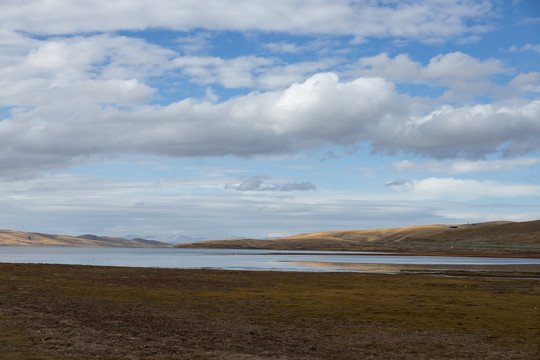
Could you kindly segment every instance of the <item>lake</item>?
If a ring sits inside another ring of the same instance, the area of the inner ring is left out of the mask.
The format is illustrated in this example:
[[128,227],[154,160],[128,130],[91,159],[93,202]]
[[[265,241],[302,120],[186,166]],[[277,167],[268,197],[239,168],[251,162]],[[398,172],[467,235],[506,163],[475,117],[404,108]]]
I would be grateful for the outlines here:
[[44,247],[0,246],[0,262],[19,263],[41,263],[109,266],[149,267],[196,269],[200,268],[213,269],[289,271],[324,271],[328,272],[347,271],[397,273],[403,271],[456,270],[479,271],[505,271],[540,272],[540,259],[467,257],[419,256],[403,256],[379,253],[359,252],[282,251],[266,250],[204,249],[156,248],[113,248],[79,247]]

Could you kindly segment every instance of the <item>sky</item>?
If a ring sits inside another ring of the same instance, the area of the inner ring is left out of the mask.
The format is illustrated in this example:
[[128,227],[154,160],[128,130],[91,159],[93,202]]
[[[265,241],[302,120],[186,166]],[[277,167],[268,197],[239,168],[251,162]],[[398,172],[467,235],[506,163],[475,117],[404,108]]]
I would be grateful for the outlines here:
[[321,231],[380,228],[428,224],[456,224],[498,220],[524,221],[540,219],[540,2],[536,0],[164,0],[2,0],[0,8],[0,228],[67,235],[138,236],[173,242],[184,239],[267,238]]

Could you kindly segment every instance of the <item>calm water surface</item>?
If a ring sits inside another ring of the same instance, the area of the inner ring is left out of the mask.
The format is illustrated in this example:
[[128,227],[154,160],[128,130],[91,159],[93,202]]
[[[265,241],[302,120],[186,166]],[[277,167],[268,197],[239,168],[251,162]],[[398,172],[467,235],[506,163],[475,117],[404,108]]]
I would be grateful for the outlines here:
[[101,248],[79,247],[34,247],[0,246],[0,262],[68,264],[112,266],[181,268],[192,269],[202,268],[240,270],[310,271],[357,271],[380,272],[397,272],[405,270],[492,270],[524,271],[540,272],[540,259],[493,258],[425,256],[398,256],[361,252],[335,252],[255,250],[212,249],[140,248]]

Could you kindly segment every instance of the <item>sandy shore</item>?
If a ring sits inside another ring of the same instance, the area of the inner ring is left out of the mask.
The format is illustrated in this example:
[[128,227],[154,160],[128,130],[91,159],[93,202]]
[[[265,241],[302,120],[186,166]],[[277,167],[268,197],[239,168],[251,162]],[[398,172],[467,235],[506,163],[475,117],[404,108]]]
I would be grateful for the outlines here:
[[467,276],[388,275],[349,273],[313,273],[124,268],[33,264],[0,264],[0,353],[3,359],[325,359],[533,359],[538,355],[540,340],[540,279],[538,275],[471,274]]

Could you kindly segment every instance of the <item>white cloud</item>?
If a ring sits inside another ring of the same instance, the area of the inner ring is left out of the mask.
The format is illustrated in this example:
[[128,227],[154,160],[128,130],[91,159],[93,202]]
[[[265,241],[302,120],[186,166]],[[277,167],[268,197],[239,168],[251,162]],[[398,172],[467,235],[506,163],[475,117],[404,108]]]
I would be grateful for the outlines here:
[[406,160],[393,163],[393,167],[398,171],[424,171],[437,173],[456,174],[483,172],[488,172],[509,171],[519,167],[531,166],[540,164],[540,158],[516,158],[518,159],[500,160],[495,160],[487,161],[483,160],[471,161],[466,160],[452,161],[437,161],[417,162]]
[[501,61],[496,59],[487,59],[482,61],[460,52],[456,52],[443,55],[439,55],[431,59],[424,71],[424,77],[429,78],[447,79],[456,78],[463,80],[481,79],[497,73],[502,73],[507,71]]
[[336,75],[329,73],[314,75],[304,82],[299,84],[294,84],[282,92],[277,92],[265,97],[273,101],[267,109],[268,121],[263,125],[278,135],[289,135],[298,136],[299,140],[305,139],[311,141],[318,139],[343,144],[351,144],[367,138],[372,130],[371,127],[377,124],[383,124],[386,119],[390,119],[403,111],[407,112],[405,105],[405,98],[400,97],[395,91],[392,84],[378,78],[360,78],[350,82],[340,82]]
[[437,213],[446,218],[456,219],[456,220],[464,223],[467,222],[487,222],[496,220],[497,221],[533,221],[540,218],[540,212],[536,211],[515,211],[506,212],[509,210],[504,206],[500,206],[500,209],[494,209],[492,205],[474,209],[468,209],[467,207],[452,211],[442,210]]
[[489,197],[490,198],[536,197],[540,195],[540,186],[515,183],[503,183],[492,181],[481,181],[469,179],[441,178],[432,177],[430,178],[409,182],[409,181],[392,186],[399,191],[409,192],[414,198],[426,200],[429,199],[460,201],[467,201]]
[[301,62],[283,65],[278,65],[258,70],[258,75],[256,79],[258,88],[263,89],[281,89],[287,87],[296,82],[302,82],[314,74],[325,70],[336,64],[336,61],[329,59],[326,60],[305,62]]
[[[8,44],[3,47],[8,55],[3,56],[0,52],[0,106],[37,106],[57,103],[72,102],[80,89],[83,93],[79,96],[88,97],[89,102],[103,101],[88,95],[100,84],[108,84],[94,94],[109,103],[132,103],[141,101],[141,96],[148,96],[154,92],[143,82],[148,77],[161,75],[171,68],[170,59],[175,53],[157,46],[149,44],[141,40],[117,36],[101,35],[86,37],[57,38],[39,41],[11,33],[3,32],[3,42]],[[21,44],[12,44],[13,40],[21,40]],[[110,91],[106,89],[111,85]],[[118,88],[121,83],[125,84]]]
[[350,43],[330,35],[324,35],[318,34],[318,36],[308,41],[297,43],[284,40],[277,42],[267,42],[261,45],[262,47],[271,53],[292,54],[297,54],[305,52],[312,52],[328,56],[331,55],[335,56],[338,54],[349,51],[347,48]]
[[[34,92],[21,93],[14,98],[6,97],[4,106],[28,106],[0,122],[0,163],[7,177],[31,169],[39,171],[67,166],[94,156],[108,156],[125,152],[176,156],[180,157],[293,153],[330,144],[344,146],[367,142],[376,151],[405,151],[440,158],[457,156],[478,157],[501,151],[514,155],[537,150],[540,143],[540,101],[534,101],[505,105],[491,104],[457,108],[446,106],[425,115],[417,113],[417,101],[396,92],[392,84],[380,78],[364,78],[343,82],[334,74],[322,73],[282,90],[252,93],[219,103],[187,99],[166,105],[144,105],[144,99],[152,95],[153,90],[137,80],[89,80],[69,83],[65,86],[52,86],[50,81],[32,79],[29,83],[44,81]],[[21,82],[28,92],[29,84]]]
[[[214,57],[180,56],[175,52],[138,39],[108,35],[61,37],[37,40],[4,30],[0,35],[0,43],[6,51],[0,54],[0,105],[4,119],[0,124],[0,161],[5,177],[61,168],[95,156],[110,156],[124,151],[178,156],[241,155],[292,153],[329,144],[348,145],[369,141],[375,151],[405,151],[437,157],[462,156],[477,157],[502,150],[517,154],[538,149],[540,103],[536,101],[506,105],[492,104],[458,108],[448,106],[437,109],[427,115],[417,112],[428,102],[398,94],[391,83],[383,79],[366,77],[341,82],[335,74],[307,75],[336,64],[334,60],[283,65],[276,60],[253,56],[225,59]],[[403,54],[391,59],[385,54],[361,60],[367,74],[384,76],[397,80],[415,77],[419,79],[444,78],[480,79],[503,70],[499,62],[490,60],[480,61],[459,52],[435,57],[425,68]],[[227,87],[258,87],[284,90],[251,93],[219,103],[211,88],[207,89],[207,102],[188,98],[165,106],[147,104],[157,91],[146,83],[149,78],[170,74],[178,70],[204,84],[221,84]],[[509,87],[531,89],[538,77],[538,73],[521,74],[513,79]]]
[[536,93],[540,93],[540,72],[529,72],[531,73],[521,74],[518,75],[510,81],[509,86],[510,90],[517,90],[519,93],[524,92]]
[[313,74],[336,64],[336,60],[328,59],[317,61],[313,61],[284,64],[277,59],[254,56],[246,56],[227,59],[216,57],[180,56],[171,61],[184,74],[188,76],[192,82],[205,85],[212,84],[218,84],[227,88],[281,89],[295,82],[303,81]]
[[[540,133],[540,102],[534,101],[457,107],[445,106],[426,114],[419,111],[428,107],[429,101],[399,94],[392,83],[379,77],[366,77],[345,81],[330,73],[310,74],[335,65],[338,60],[282,64],[279,60],[253,56],[226,59],[215,57],[185,56],[139,39],[109,35],[54,37],[44,40],[36,40],[15,32],[1,31],[0,43],[4,51],[0,53],[0,108],[3,119],[0,123],[0,163],[3,177],[27,176],[84,162],[93,157],[105,157],[124,152],[179,156],[289,154],[330,144],[348,146],[363,142],[371,144],[373,150],[386,152],[403,151],[441,158],[458,156],[479,157],[492,153],[522,154],[538,149]],[[421,81],[435,80],[449,83],[461,77],[464,82],[480,81],[505,69],[500,62],[491,59],[479,60],[462,53],[451,53],[433,58],[426,67],[409,59],[408,55],[399,55],[392,59],[385,54],[359,60],[367,75],[379,75],[399,81],[417,79]],[[220,84],[226,87],[255,87],[274,90],[243,95],[218,103],[218,97],[208,87],[206,100],[186,99],[166,105],[149,105],[151,98],[161,95],[148,84],[153,77],[178,76],[178,71],[203,84]],[[539,73],[517,75],[510,83],[509,88],[534,91]]]
[[45,34],[68,34],[90,32],[107,32],[121,30],[139,30],[157,27],[180,31],[196,29],[248,31],[253,30],[303,33],[307,34],[320,33],[353,35],[360,38],[388,36],[436,41],[487,31],[480,21],[490,15],[492,5],[487,1],[476,0],[446,1],[442,0],[400,1],[398,6],[392,2],[346,1],[265,0],[261,1],[201,0],[162,0],[116,1],[112,3],[108,0],[80,1],[61,0],[51,1],[38,0],[25,3],[3,1],[0,5],[0,23],[7,29]]
[[421,83],[432,85],[442,85],[461,92],[494,91],[497,87],[489,83],[489,77],[493,75],[508,72],[502,61],[495,59],[489,59],[481,60],[460,52],[446,53],[432,58],[426,66],[411,60],[407,54],[400,54],[391,59],[386,52],[372,57],[364,57],[359,59],[354,72],[366,76],[378,76],[386,79],[400,82]]
[[200,32],[192,36],[185,36],[179,37],[175,40],[178,43],[179,47],[183,53],[190,54],[197,53],[210,48],[211,46],[211,42],[212,34],[208,32]]
[[271,42],[264,44],[264,47],[272,52],[285,53],[295,53],[300,52],[302,48],[297,45],[296,44],[284,41],[280,41],[282,42]]
[[[216,57],[192,56],[181,56],[174,51],[150,44],[140,39],[108,35],[57,37],[44,40],[34,40],[16,33],[4,31],[0,34],[0,41],[3,50],[0,54],[0,106],[34,106],[42,104],[62,103],[63,95],[61,89],[76,97],[78,92],[72,88],[77,88],[84,92],[86,85],[95,88],[99,82],[110,81],[117,84],[124,81],[128,88],[140,93],[145,92],[148,97],[155,94],[145,83],[152,78],[166,75],[170,78],[185,76],[193,82],[207,85],[218,84],[228,88],[251,88],[274,89],[285,87],[296,81],[303,81],[313,73],[327,68],[336,62],[329,60],[284,64],[275,59],[253,56],[244,56],[227,59]],[[118,99],[112,88],[104,94],[109,98],[108,103],[133,103],[144,99],[139,98],[132,101],[127,99],[125,90],[120,91]],[[140,86],[139,90],[131,88],[135,80]],[[97,100],[87,94],[82,94],[91,102]]]
[[509,48],[508,51],[515,52],[527,51],[531,51],[535,52],[540,53],[540,44],[529,44],[531,43],[521,46],[516,46],[514,45]]
[[216,57],[203,57],[188,56],[184,57],[179,57],[173,60],[174,65],[179,68],[196,82],[203,84],[220,84],[228,88],[252,87],[256,87],[256,80],[253,72],[258,69],[273,65],[274,60],[254,56],[240,57],[229,59],[224,59]]
[[519,22],[521,24],[531,24],[540,23],[540,17],[529,17],[524,19]]
[[395,124],[394,130],[388,128],[386,133],[380,131],[378,138],[372,141],[375,150],[388,151],[409,151],[413,153],[428,155],[437,158],[443,158],[460,156],[473,157],[480,157],[493,153],[501,151],[508,155],[514,155],[526,153],[538,149],[540,133],[540,124],[537,120],[540,115],[540,101],[531,101],[520,104],[506,105],[489,104],[457,108],[445,106],[424,116],[411,116],[407,119]]
[[356,71],[365,76],[373,76],[382,77],[389,80],[402,81],[421,80],[423,69],[420,63],[412,61],[407,54],[402,54],[398,55],[393,59],[389,57],[387,53],[383,53],[370,57],[363,57],[358,60],[359,69]]

